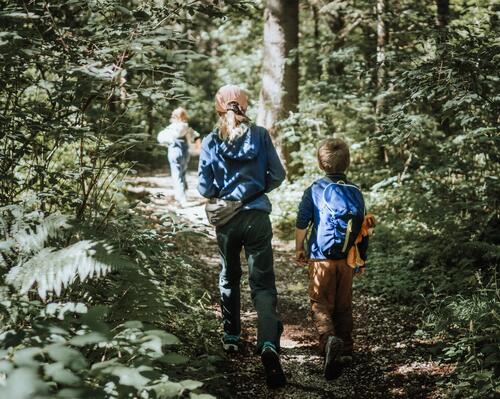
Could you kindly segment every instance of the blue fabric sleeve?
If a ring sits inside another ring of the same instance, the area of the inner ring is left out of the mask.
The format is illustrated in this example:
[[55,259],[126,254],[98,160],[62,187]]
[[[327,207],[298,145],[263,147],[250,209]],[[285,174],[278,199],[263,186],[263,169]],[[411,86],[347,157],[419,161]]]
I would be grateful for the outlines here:
[[267,166],[266,183],[265,192],[269,192],[278,187],[284,180],[286,176],[285,170],[281,162],[274,146],[271,140],[269,133],[264,128],[264,136],[265,144],[267,155]]
[[214,175],[213,170],[211,164],[211,155],[210,151],[209,146],[210,137],[208,136],[203,140],[202,145],[199,161],[198,174],[199,179],[198,188],[199,193],[204,197],[209,198],[213,198],[218,194],[218,190],[214,182]]
[[300,202],[296,222],[296,228],[301,229],[306,229],[309,225],[313,218],[314,206],[312,198],[312,190],[309,186],[305,191]]

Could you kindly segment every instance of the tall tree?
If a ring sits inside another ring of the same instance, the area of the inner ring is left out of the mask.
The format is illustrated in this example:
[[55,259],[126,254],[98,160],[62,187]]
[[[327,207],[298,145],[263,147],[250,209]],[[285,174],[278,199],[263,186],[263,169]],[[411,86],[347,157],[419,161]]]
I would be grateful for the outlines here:
[[[441,59],[448,58],[446,43],[447,39],[447,27],[449,22],[450,12],[449,0],[435,0],[436,8],[435,22],[436,32],[436,40],[437,48],[440,54]],[[431,105],[434,114],[438,120],[440,128],[442,131],[448,134],[452,134],[453,132],[450,128],[450,120],[442,115],[443,108],[441,99],[436,99]]]
[[447,26],[449,17],[449,0],[436,0],[437,13],[436,14],[436,24],[438,28],[444,28]]
[[[378,135],[381,131],[380,119],[384,111],[385,103],[385,99],[383,93],[386,89],[386,47],[388,40],[388,30],[386,24],[386,0],[377,0],[376,6],[377,22],[377,89],[378,95],[375,106],[376,120],[376,132]],[[381,150],[381,154],[385,163],[388,163],[388,154],[386,148],[382,147]]]
[[290,176],[296,174],[300,168],[298,164],[292,163],[291,154],[298,149],[298,142],[292,142],[280,136],[276,123],[288,117],[289,113],[297,111],[299,95],[298,86],[299,71],[298,66],[298,51],[299,5],[298,0],[267,0],[264,16],[264,46],[262,72],[262,88],[260,94],[260,105],[257,120],[258,124],[267,128],[275,138],[278,138],[280,150]]

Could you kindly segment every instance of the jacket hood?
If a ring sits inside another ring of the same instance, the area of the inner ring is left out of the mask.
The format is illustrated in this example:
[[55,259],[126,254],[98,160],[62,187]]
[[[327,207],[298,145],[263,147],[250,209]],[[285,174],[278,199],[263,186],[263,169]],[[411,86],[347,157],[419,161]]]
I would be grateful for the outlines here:
[[259,152],[261,145],[260,140],[260,135],[254,129],[248,128],[244,134],[233,141],[223,140],[218,140],[217,152],[225,158],[236,160],[250,160],[255,158]]

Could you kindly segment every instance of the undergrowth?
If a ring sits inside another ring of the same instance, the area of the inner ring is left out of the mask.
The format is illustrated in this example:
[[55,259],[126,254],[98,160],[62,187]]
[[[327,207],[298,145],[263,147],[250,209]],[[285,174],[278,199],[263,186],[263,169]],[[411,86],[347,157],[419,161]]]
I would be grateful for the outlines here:
[[[218,324],[209,306],[211,302],[206,290],[205,272],[179,243],[180,231],[187,228],[165,215],[154,222],[132,209],[119,213],[99,231],[92,233],[92,240],[99,242],[106,240],[108,251],[98,253],[87,249],[80,254],[110,267],[105,277],[88,279],[79,278],[71,267],[71,262],[64,263],[68,277],[64,285],[50,278],[50,256],[39,265],[41,277],[43,269],[47,272],[45,285],[47,289],[45,301],[39,299],[40,284],[35,283],[31,289],[17,291],[3,282],[0,288],[0,376],[4,380],[0,390],[0,396],[19,399],[26,398],[109,398],[117,397],[166,398],[185,396],[192,398],[207,398],[214,397],[203,393],[204,386],[213,393],[225,388],[217,380],[218,364],[222,359],[214,342]],[[55,246],[85,240],[90,230],[86,226],[73,224],[70,230],[47,235],[48,242]],[[4,270],[19,261],[19,253],[15,252],[2,257]],[[26,232],[34,236],[44,222],[31,220],[32,229]],[[70,227],[59,223],[59,230]],[[50,284],[60,285],[57,289]]]

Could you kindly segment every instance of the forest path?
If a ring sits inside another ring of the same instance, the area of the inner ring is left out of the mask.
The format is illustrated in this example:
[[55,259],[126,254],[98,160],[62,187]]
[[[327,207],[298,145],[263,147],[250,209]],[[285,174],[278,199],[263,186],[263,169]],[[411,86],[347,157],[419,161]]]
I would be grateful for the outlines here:
[[[242,280],[242,338],[244,343],[242,352],[230,358],[223,367],[225,380],[215,394],[219,397],[251,399],[265,398],[441,398],[436,381],[451,372],[450,367],[430,361],[429,347],[431,343],[421,341],[416,334],[416,314],[397,304],[384,302],[381,298],[368,295],[355,286],[353,299],[355,356],[353,362],[336,381],[326,382],[322,375],[322,360],[317,351],[317,337],[309,316],[309,304],[307,296],[308,278],[306,268],[297,266],[293,259],[293,243],[274,237],[273,242],[277,287],[279,294],[279,311],[284,324],[281,360],[289,382],[285,388],[275,391],[269,391],[265,385],[260,359],[254,355],[256,315],[250,299],[247,275],[245,268]],[[203,202],[196,191],[197,178],[195,172],[188,172],[188,199],[193,205],[183,209],[178,208],[173,198],[169,173],[159,173],[152,176],[132,178],[134,192],[150,196],[149,208],[157,214],[166,211],[173,213],[198,232],[206,232],[206,238],[193,237],[191,254],[205,265],[210,293],[214,303],[214,309],[218,312],[217,276],[219,269],[219,262],[213,230],[206,222]],[[370,278],[368,273],[360,278]]]

